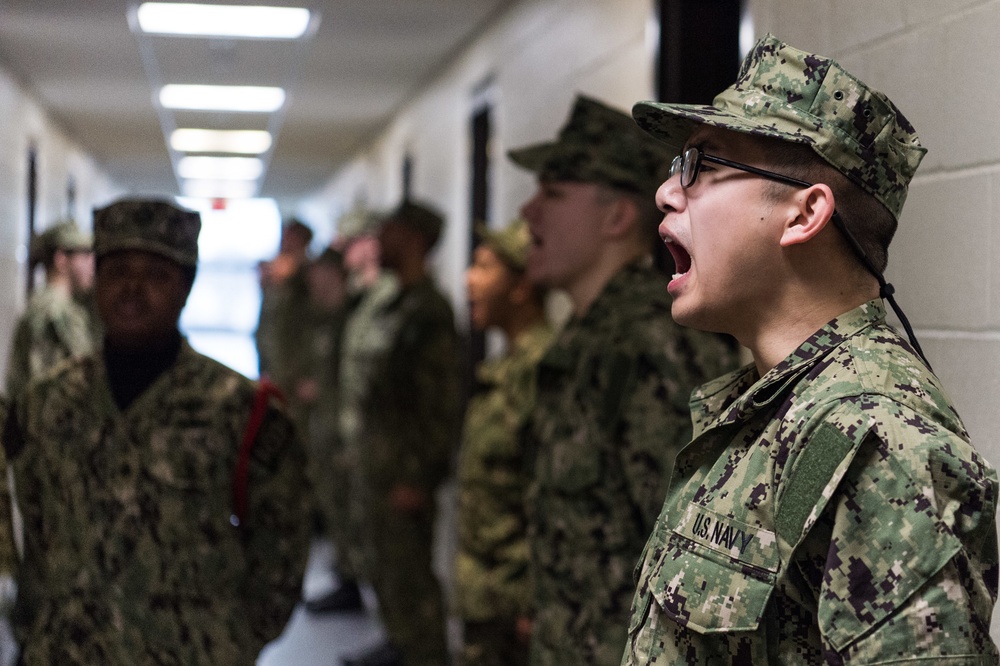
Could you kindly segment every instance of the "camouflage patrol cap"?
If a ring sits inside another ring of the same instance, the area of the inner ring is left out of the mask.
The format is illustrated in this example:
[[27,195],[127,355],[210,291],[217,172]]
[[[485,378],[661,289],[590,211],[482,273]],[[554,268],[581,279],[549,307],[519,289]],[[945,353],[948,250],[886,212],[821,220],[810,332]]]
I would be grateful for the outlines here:
[[73,220],[62,220],[38,234],[30,241],[29,256],[31,263],[43,262],[47,263],[51,262],[57,250],[86,252],[91,250],[93,242],[90,234],[82,232]]
[[531,244],[531,237],[527,222],[522,219],[516,219],[505,228],[500,230],[493,230],[480,223],[476,227],[476,233],[482,244],[492,249],[503,262],[516,271],[523,272],[526,267],[528,254]]
[[121,250],[141,250],[155,253],[172,260],[183,266],[196,267],[198,256],[198,235],[202,224],[199,213],[178,207],[166,201],[143,199],[125,199],[94,211],[95,242],[94,247],[97,258]]
[[428,249],[434,247],[440,236],[444,223],[443,217],[435,210],[428,205],[409,201],[405,201],[381,220],[380,226],[392,223],[397,223],[414,230],[421,234],[426,239]]
[[625,112],[614,109],[594,99],[579,94],[576,99],[568,120],[560,131],[556,140],[509,151],[508,155],[517,165],[537,173],[539,180],[594,182],[636,193],[652,195],[661,183],[671,161],[679,150],[650,141]]
[[882,203],[897,219],[905,201],[908,185],[926,151],[920,144],[913,128],[903,115],[884,94],[871,88],[846,71],[834,60],[795,49],[769,34],[760,40],[743,61],[737,82],[715,97],[712,106],[639,102],[633,108],[633,115],[638,125],[676,150],[681,148],[695,127],[702,123],[729,130],[809,145],[823,159]]
[[337,221],[336,226],[338,239],[349,241],[362,236],[374,233],[382,216],[374,211],[361,206],[357,206],[344,213]]

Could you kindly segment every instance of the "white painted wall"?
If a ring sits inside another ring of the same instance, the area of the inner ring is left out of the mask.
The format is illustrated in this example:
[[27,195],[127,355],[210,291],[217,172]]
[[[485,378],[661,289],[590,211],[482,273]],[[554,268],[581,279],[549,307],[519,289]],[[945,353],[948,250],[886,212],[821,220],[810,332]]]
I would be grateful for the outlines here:
[[[25,260],[27,252],[28,180],[28,149],[33,145],[36,149],[37,197],[35,217],[36,229],[43,229],[59,219],[71,214],[82,228],[92,228],[92,208],[108,202],[122,192],[102,171],[98,165],[71,140],[44,112],[6,71],[0,69],[0,157],[0,249],[0,327],[0,377],[5,376],[11,332],[25,301]],[[71,177],[75,184],[76,195],[75,210],[69,211],[67,186]]]

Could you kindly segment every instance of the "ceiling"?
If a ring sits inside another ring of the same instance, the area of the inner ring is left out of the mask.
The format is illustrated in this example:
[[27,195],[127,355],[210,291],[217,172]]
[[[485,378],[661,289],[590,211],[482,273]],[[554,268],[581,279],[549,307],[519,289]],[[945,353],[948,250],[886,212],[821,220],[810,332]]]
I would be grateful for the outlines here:
[[[263,157],[267,168],[257,193],[288,204],[320,188],[357,150],[386,126],[394,112],[515,1],[505,0],[268,0],[267,5],[306,7],[319,14],[319,24],[308,39],[297,41],[215,39],[143,35],[130,29],[130,12],[140,3],[129,0],[0,0],[0,65],[14,75],[56,123],[97,160],[113,179],[135,193],[181,193],[174,166],[179,155],[168,149],[164,133],[173,126],[249,129],[270,125],[276,141]],[[206,112],[171,112],[153,105],[156,82],[283,86],[289,95],[283,108],[276,115]],[[213,4],[266,4],[259,2],[213,0]]]

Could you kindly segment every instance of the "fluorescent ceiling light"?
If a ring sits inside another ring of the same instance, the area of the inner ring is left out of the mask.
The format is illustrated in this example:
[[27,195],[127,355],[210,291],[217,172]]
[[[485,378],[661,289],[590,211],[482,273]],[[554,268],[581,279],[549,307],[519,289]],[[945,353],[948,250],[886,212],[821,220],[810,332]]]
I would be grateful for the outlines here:
[[247,86],[227,86],[168,84],[161,88],[159,97],[161,105],[166,108],[178,109],[247,112],[273,112],[280,108],[286,99],[284,89],[277,87]]
[[185,197],[216,199],[220,198],[231,199],[241,199],[253,197],[256,193],[257,183],[252,181],[187,180],[183,183],[182,190]]
[[308,28],[310,20],[310,10],[303,8],[256,6],[243,6],[146,2],[138,8],[137,17],[140,28],[146,33],[243,38],[261,38],[294,39],[302,37]]
[[263,174],[263,163],[259,158],[239,157],[224,157],[188,156],[180,159],[178,165],[178,175],[185,179],[249,180],[254,181]]
[[180,152],[208,152],[250,154],[258,154],[266,152],[271,146],[272,138],[269,132],[261,130],[216,130],[183,128],[174,130],[170,139],[170,144],[173,149]]

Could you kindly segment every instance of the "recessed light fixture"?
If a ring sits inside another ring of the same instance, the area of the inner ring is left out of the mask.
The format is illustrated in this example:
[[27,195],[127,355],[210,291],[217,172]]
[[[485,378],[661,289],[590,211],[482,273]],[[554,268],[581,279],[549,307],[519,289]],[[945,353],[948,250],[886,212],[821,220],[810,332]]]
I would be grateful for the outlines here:
[[241,157],[226,157],[188,156],[180,159],[177,168],[179,176],[184,179],[207,180],[255,180],[263,174],[263,163],[259,158]]
[[161,105],[166,108],[192,110],[228,111],[241,112],[273,112],[281,107],[285,100],[285,91],[280,87],[167,84],[161,88],[159,98]]
[[256,192],[257,185],[255,181],[202,180],[187,180],[182,185],[183,196],[202,199],[241,199],[253,197]]
[[193,36],[275,39],[296,39],[302,37],[308,29],[310,21],[310,11],[304,8],[259,6],[213,5],[205,4],[148,2],[140,5],[136,14],[140,28],[147,33]]
[[170,144],[173,149],[179,152],[203,152],[249,154],[260,154],[266,152],[272,144],[272,138],[269,132],[261,130],[218,130],[184,128],[173,130],[170,139]]

